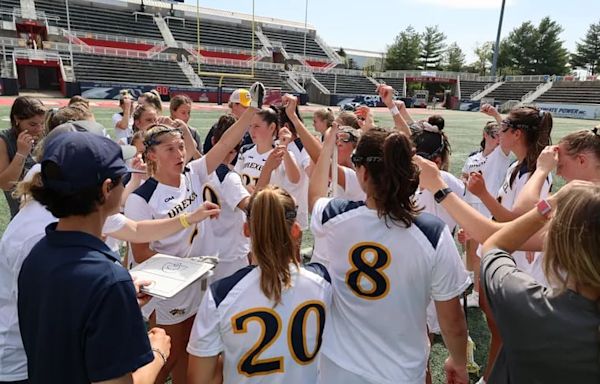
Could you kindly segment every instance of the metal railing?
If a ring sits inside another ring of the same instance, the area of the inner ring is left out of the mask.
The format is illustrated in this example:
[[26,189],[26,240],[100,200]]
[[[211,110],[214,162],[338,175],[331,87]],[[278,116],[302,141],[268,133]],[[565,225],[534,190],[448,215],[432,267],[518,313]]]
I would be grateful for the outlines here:
[[[78,53],[94,54],[99,55],[123,57],[130,58],[147,59],[163,61],[177,61],[177,54],[154,53],[147,51],[131,50],[119,48],[104,47],[83,45],[77,45],[72,45],[73,52]],[[48,42],[44,42],[46,47],[60,51],[68,51],[69,47],[68,43]]]
[[509,81],[532,82],[545,82],[549,81],[550,77],[550,75],[518,75],[514,76],[512,75],[510,76],[505,76],[505,81]]
[[13,51],[13,57],[16,59],[39,60],[42,61],[61,61],[61,57],[57,52],[53,52],[42,50],[26,49],[22,49],[18,48]]
[[97,40],[106,41],[110,41],[130,43],[140,44],[155,45],[165,45],[164,41],[155,39],[145,39],[137,38],[121,35],[112,35],[108,34],[87,32],[71,30],[71,34],[79,38],[89,38]]
[[[255,62],[243,60],[239,60],[219,58],[203,57],[199,60],[201,64],[227,66],[242,68],[249,68],[253,66],[257,69],[263,69],[277,71],[284,71],[286,67],[282,64],[262,62]],[[190,57],[188,62],[192,63],[197,62],[197,57]]]

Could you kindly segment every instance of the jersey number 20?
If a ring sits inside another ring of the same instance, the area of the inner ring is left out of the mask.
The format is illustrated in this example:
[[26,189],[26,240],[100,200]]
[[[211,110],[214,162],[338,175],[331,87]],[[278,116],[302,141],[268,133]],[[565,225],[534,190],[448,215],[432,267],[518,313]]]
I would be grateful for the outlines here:
[[[235,315],[232,319],[233,333],[247,333],[247,323],[254,321],[261,326],[261,337],[242,357],[238,365],[238,372],[248,377],[284,371],[284,357],[282,356],[265,359],[260,359],[260,355],[277,340],[281,333],[282,321],[278,313],[271,308],[255,308]],[[287,337],[289,350],[292,357],[299,365],[306,365],[313,361],[321,347],[323,330],[325,321],[325,305],[319,301],[309,301],[303,303],[294,310],[289,323]],[[307,318],[311,311],[315,313],[317,321],[316,345],[313,351],[308,350],[305,331]]]
[[354,294],[364,299],[373,300],[377,300],[386,296],[389,290],[389,280],[383,271],[389,266],[391,259],[389,250],[383,245],[376,243],[358,243],[349,252],[349,261],[351,268],[346,274],[346,283]]

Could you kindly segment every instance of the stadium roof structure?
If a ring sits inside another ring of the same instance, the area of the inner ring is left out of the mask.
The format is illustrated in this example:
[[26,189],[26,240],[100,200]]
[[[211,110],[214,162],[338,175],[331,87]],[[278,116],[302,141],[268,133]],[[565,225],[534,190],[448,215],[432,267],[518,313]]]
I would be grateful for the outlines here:
[[[252,22],[252,15],[244,13],[221,10],[204,7],[200,7],[201,18],[229,22],[239,23],[240,20]],[[152,7],[168,9],[170,10],[172,5],[174,10],[183,12],[185,16],[192,18],[196,17],[197,8],[195,5],[180,3],[174,3],[152,0],[143,0],[143,3],[147,7]],[[255,15],[254,21],[259,23],[268,24],[278,27],[285,27],[300,31],[305,31],[305,23],[299,22]],[[124,3],[142,5],[142,0],[96,0],[96,2],[114,6],[118,6]],[[306,29],[311,30],[315,30],[314,26],[308,24]]]

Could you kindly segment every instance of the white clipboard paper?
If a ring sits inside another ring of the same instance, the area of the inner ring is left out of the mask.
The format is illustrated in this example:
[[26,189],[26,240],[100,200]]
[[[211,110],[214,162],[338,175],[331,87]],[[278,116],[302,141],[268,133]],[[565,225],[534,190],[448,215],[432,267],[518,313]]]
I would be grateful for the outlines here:
[[217,264],[217,259],[209,256],[203,257],[182,258],[161,254],[156,254],[149,259],[131,269],[130,273],[138,279],[143,280],[151,281],[151,284],[142,288],[142,292],[155,297],[163,299],[171,298],[188,286],[199,279],[208,277]]

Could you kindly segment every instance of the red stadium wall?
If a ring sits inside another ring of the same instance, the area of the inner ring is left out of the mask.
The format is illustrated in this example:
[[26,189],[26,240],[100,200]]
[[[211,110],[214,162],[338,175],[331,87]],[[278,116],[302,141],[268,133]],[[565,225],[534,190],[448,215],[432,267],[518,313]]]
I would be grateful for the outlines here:
[[81,38],[79,39],[91,46],[95,46],[124,49],[142,51],[147,51],[153,48],[155,46],[148,44],[134,43],[124,42],[110,41],[98,40],[90,38]]
[[241,60],[245,61],[251,59],[252,57],[251,55],[222,52],[209,51],[205,50],[201,50],[200,53],[202,56],[207,57],[222,58],[226,59]]

